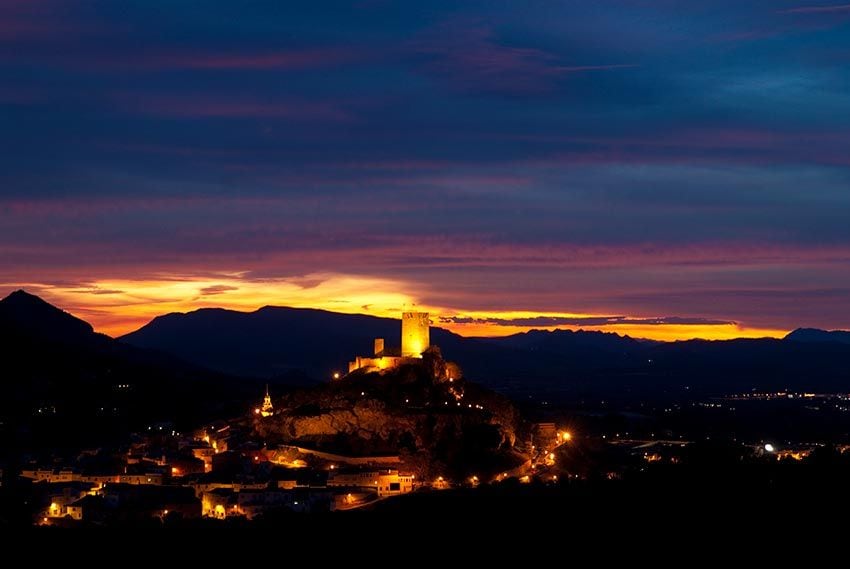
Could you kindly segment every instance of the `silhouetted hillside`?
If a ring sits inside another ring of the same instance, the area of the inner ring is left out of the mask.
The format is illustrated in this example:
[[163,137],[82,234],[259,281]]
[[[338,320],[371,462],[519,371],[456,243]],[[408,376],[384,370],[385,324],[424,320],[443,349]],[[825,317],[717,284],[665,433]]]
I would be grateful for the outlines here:
[[840,330],[830,331],[808,328],[798,328],[785,336],[784,340],[798,342],[833,342],[846,344],[850,344],[850,331],[844,331]]
[[448,473],[461,479],[475,473],[489,476],[517,466],[529,459],[524,443],[529,437],[528,427],[513,404],[507,398],[461,378],[450,378],[445,370],[445,362],[437,350],[426,352],[421,361],[381,373],[358,371],[342,379],[292,391],[275,401],[276,412],[270,417],[250,416],[254,429],[264,441],[302,446],[353,455],[401,454],[405,471],[415,474],[417,478],[432,479]]
[[148,421],[170,420],[177,424],[192,425],[192,421],[211,416],[254,393],[259,397],[260,385],[247,383],[182,362],[172,356],[131,346],[94,332],[89,324],[23,291],[16,291],[0,302],[0,391],[0,421],[4,435],[21,444],[27,440],[31,447],[81,442],[96,443],[105,437],[119,436],[128,429],[141,427]]
[[549,354],[564,358],[597,362],[607,361],[610,365],[619,366],[638,363],[642,359],[647,347],[658,343],[637,340],[614,333],[607,333],[596,331],[583,331],[561,330],[548,331],[542,330],[532,330],[528,332],[504,337],[480,339],[491,344],[511,348],[525,350],[538,354]]
[[0,301],[0,325],[12,327],[21,332],[37,336],[44,339],[54,339],[69,343],[89,343],[100,339],[107,340],[105,336],[94,334],[92,326],[86,322],[77,318],[72,315],[57,308],[38,297],[21,290],[17,290]]

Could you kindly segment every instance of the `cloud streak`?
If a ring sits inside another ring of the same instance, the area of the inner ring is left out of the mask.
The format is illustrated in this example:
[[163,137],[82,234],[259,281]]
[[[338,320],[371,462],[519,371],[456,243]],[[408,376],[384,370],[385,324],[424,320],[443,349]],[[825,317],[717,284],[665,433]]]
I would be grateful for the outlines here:
[[840,4],[838,5],[804,6],[787,9],[779,11],[779,13],[788,14],[825,14],[846,13],[850,14],[850,4]]
[[206,52],[190,53],[173,52],[156,55],[142,55],[140,59],[133,60],[147,67],[165,69],[252,70],[292,70],[315,69],[339,65],[354,61],[361,57],[356,48],[325,48],[293,49],[281,51],[245,53],[210,53]]
[[439,317],[439,323],[450,324],[471,324],[535,328],[539,327],[548,328],[561,326],[582,327],[598,327],[628,325],[663,326],[673,325],[700,326],[719,326],[736,325],[737,322],[702,318],[672,317],[671,316],[654,318],[635,318],[624,316],[596,316],[574,317],[552,316],[538,316],[515,318],[477,318],[461,316]]
[[567,65],[556,54],[537,48],[503,43],[498,40],[493,29],[483,25],[469,25],[457,22],[450,22],[432,30],[410,43],[410,48],[416,58],[420,69],[427,74],[447,82],[451,87],[465,91],[490,93],[514,96],[544,94],[555,90],[560,79],[569,74],[597,71],[628,69],[638,65],[630,63]]
[[320,121],[347,122],[353,120],[353,116],[335,103],[289,99],[280,99],[267,101],[243,97],[228,98],[206,94],[177,96],[153,94],[149,95],[135,94],[122,94],[115,98],[117,104],[123,111],[148,115],[176,117],[217,118],[250,118],[283,119],[299,121]]

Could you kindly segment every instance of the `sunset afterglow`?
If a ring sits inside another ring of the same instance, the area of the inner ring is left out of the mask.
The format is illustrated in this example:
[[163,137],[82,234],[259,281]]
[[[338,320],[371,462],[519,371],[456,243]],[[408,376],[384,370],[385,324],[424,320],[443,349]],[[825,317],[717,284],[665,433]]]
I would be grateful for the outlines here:
[[[458,307],[423,304],[414,286],[406,282],[331,274],[314,274],[292,279],[245,280],[234,274],[223,274],[217,278],[189,278],[174,276],[147,281],[115,280],[93,282],[84,287],[63,287],[32,284],[24,285],[72,313],[90,322],[97,331],[116,337],[135,330],[159,315],[215,307],[251,312],[264,306],[288,306],[394,318],[402,310],[414,308],[430,312],[435,326],[443,327],[464,336],[503,336],[535,329],[572,329],[597,330],[657,340],[675,340],[692,338],[727,339],[738,337],[782,337],[788,330],[749,328],[730,322],[667,323],[662,320],[647,324],[654,318],[612,317],[601,314],[587,314],[522,311],[466,311]],[[602,319],[611,319],[603,325],[593,324]],[[568,321],[589,322],[569,325]]]

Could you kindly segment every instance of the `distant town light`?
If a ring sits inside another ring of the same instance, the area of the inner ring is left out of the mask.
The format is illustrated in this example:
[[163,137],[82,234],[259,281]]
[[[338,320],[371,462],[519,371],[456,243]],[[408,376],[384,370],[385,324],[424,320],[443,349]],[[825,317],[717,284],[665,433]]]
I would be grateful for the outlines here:
[[764,445],[764,450],[768,452],[774,452],[775,450],[775,446],[770,443],[768,443]]
[[338,372],[334,372],[333,375],[333,379],[339,379],[340,377],[340,373]]

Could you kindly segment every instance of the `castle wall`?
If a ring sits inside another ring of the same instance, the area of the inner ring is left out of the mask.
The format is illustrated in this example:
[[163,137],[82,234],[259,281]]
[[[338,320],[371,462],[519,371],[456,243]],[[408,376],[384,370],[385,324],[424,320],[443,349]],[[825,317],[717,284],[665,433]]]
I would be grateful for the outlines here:
[[407,312],[402,314],[401,339],[401,348],[400,352],[394,349],[386,349],[383,338],[375,338],[373,356],[357,356],[355,360],[348,362],[348,372],[352,373],[356,370],[364,368],[368,371],[377,371],[395,368],[405,363],[411,363],[417,358],[421,358],[423,352],[430,347],[430,322],[428,313],[414,312]]
[[421,355],[430,345],[430,331],[429,314],[421,312],[405,312],[402,316],[402,340],[401,353],[402,357],[421,357]]
[[394,369],[404,364],[409,364],[417,361],[417,358],[407,357],[392,356],[370,357],[358,356],[355,361],[349,362],[349,373],[359,369],[364,369],[367,371],[380,371],[390,369]]

